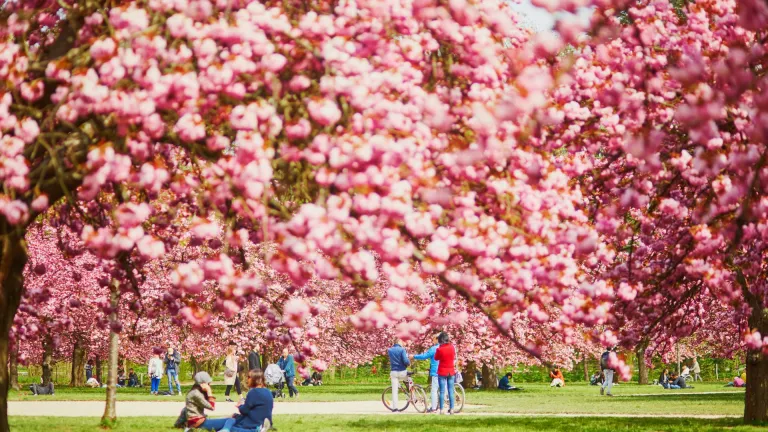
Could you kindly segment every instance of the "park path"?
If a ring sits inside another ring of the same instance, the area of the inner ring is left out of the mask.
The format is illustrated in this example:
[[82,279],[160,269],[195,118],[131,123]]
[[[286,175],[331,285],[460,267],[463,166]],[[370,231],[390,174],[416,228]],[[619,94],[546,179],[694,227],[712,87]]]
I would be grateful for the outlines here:
[[[101,417],[104,410],[104,402],[98,401],[12,401],[8,403],[10,416],[88,417]],[[380,401],[347,401],[345,402],[296,402],[275,404],[273,414],[278,415],[306,415],[317,414],[334,415],[338,414],[377,415],[394,415],[385,409]],[[183,402],[165,402],[117,401],[117,413],[119,417],[176,417],[184,406]],[[605,414],[583,413],[513,413],[481,412],[482,406],[466,405],[466,414],[489,416],[532,417],[618,417],[641,418],[680,418],[679,414],[670,415],[648,414]],[[234,403],[219,403],[213,417],[225,417],[235,412]],[[687,418],[714,419],[741,416],[713,415],[686,415]],[[418,414],[409,407],[408,414]]]

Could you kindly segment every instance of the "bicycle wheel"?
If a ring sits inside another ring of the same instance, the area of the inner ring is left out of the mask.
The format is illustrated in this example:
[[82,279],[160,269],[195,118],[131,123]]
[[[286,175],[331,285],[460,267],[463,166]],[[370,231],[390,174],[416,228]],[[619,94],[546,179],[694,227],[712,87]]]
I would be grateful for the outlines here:
[[405,411],[410,404],[409,394],[402,385],[399,390],[398,404],[404,404],[402,408],[394,409],[393,407],[394,405],[392,399],[392,386],[386,388],[382,394],[382,401],[385,407],[389,410],[393,412],[398,412]]
[[411,402],[418,413],[425,413],[428,407],[427,397],[425,392],[423,388],[419,385],[414,385],[411,396]]
[[465,400],[465,390],[461,384],[455,384],[454,387],[455,399],[455,403],[453,412],[458,413],[462,412],[464,406]]

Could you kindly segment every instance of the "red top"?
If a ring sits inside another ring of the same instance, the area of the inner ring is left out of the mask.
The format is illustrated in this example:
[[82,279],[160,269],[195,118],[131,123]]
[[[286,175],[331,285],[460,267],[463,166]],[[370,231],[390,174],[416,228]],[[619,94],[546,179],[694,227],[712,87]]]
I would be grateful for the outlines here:
[[438,376],[448,376],[455,375],[456,372],[455,367],[456,352],[455,347],[449,343],[440,345],[437,349],[434,357],[439,363],[437,372]]

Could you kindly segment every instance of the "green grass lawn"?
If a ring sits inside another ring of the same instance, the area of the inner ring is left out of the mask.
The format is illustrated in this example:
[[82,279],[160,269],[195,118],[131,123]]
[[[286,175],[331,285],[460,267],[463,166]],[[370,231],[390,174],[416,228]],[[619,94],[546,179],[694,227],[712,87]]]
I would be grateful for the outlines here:
[[[658,386],[623,384],[614,388],[615,398],[599,397],[598,388],[581,383],[570,384],[563,388],[552,388],[542,383],[520,384],[522,391],[510,392],[466,389],[466,403],[477,407],[466,409],[467,413],[476,412],[495,412],[531,414],[568,413],[595,414],[611,413],[616,414],[688,414],[739,415],[743,413],[744,389],[725,388],[719,383],[698,383],[694,389],[678,390],[666,390]],[[301,397],[298,402],[348,401],[380,400],[383,384],[338,384],[319,387],[300,387]],[[106,390],[59,387],[54,396],[33,396],[26,392],[11,392],[9,400],[104,400]],[[151,396],[146,388],[118,388],[118,400],[151,401],[163,401],[182,400],[183,396]],[[219,398],[223,398],[224,386],[214,386],[214,392]],[[717,392],[718,394],[699,395],[700,392]],[[296,403],[293,399],[286,398],[284,403]]]
[[[480,430],[485,432],[504,431],[550,431],[563,432],[586,431],[604,432],[667,431],[671,432],[708,431],[756,432],[766,429],[741,425],[739,419],[713,420],[644,418],[640,419],[605,418],[508,417],[468,416],[420,416],[402,415],[380,416],[309,416],[275,416],[275,426],[279,432],[354,431],[368,432],[373,431],[394,431],[417,432]],[[53,430],[60,432],[91,432],[99,430],[97,418],[44,418],[16,417],[11,419],[11,429],[15,431],[34,432],[47,432]],[[172,421],[167,418],[126,418],[119,421],[115,431],[120,432],[156,431],[161,432],[178,432],[169,426]]]

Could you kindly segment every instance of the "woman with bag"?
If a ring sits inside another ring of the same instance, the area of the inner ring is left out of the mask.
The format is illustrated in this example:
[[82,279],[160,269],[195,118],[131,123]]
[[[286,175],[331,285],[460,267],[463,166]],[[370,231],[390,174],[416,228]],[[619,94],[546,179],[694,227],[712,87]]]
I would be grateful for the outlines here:
[[443,332],[438,337],[438,341],[440,345],[436,350],[434,358],[439,362],[438,367],[439,397],[439,406],[440,414],[444,414],[444,409],[445,393],[447,389],[449,397],[449,406],[448,415],[453,414],[455,402],[455,391],[454,387],[456,371],[455,363],[456,357],[456,351],[454,346],[450,343],[450,339],[447,333]]
[[224,382],[226,386],[225,397],[227,402],[235,402],[229,397],[233,384],[239,397],[242,398],[241,386],[238,374],[238,365],[239,361],[236,352],[236,345],[234,342],[230,342],[224,364],[225,368],[224,375]]
[[164,369],[163,360],[161,359],[159,354],[155,351],[152,356],[149,362],[148,367],[148,373],[150,377],[151,381],[151,394],[158,395],[160,382],[164,374]]

